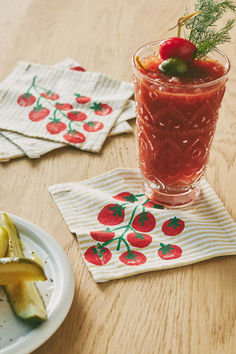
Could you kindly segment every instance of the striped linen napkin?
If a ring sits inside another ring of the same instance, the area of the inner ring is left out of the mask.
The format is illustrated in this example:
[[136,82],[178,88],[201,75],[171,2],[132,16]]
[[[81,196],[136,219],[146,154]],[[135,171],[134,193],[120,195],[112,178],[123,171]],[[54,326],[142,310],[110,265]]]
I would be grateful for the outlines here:
[[97,177],[75,183],[67,183],[50,186],[49,190],[71,232],[76,234],[87,266],[96,282],[103,282],[145,272],[182,266],[205,260],[213,257],[236,254],[236,225],[225,209],[222,203],[207,182],[203,180],[201,184],[201,193],[199,199],[191,206],[185,209],[169,210],[160,205],[155,204],[144,196],[142,189],[142,180],[138,170],[126,169],[117,169]]
[[[67,146],[66,145],[62,143],[58,143],[47,140],[37,138],[33,138],[25,136],[21,134],[16,133],[9,131],[5,131],[5,130],[1,132],[3,137],[4,137],[19,147],[23,153],[23,157],[25,155],[29,157],[30,158],[38,158],[47,153],[53,150],[63,147]],[[9,158],[13,159],[15,155],[13,155]]]
[[115,80],[107,76],[100,73],[82,72],[76,72],[73,70],[54,68],[26,62],[20,62],[8,79],[1,84],[0,121],[0,128],[23,134],[27,136],[46,139],[61,143],[70,144],[80,149],[95,152],[99,152],[104,142],[112,127],[124,109],[128,99],[133,95],[133,83]]
[[6,162],[13,158],[17,158],[23,156],[24,156],[24,152],[16,145],[9,140],[0,133],[0,162]]
[[[3,130],[0,142],[0,149],[5,151],[6,147],[8,149],[7,153],[8,157],[6,160],[3,156],[4,156],[3,152],[0,158],[0,162],[4,162],[17,157],[26,155],[30,158],[38,158],[47,153],[53,150],[57,149],[61,147],[65,147],[66,145],[62,143],[58,143],[47,140],[36,138],[32,138],[16,133],[8,131]],[[133,100],[128,100],[124,108],[111,130],[109,134],[111,136],[120,134],[125,133],[129,133],[133,131],[130,125],[125,121],[130,119],[135,118],[135,104]],[[84,67],[81,67],[79,63],[70,58],[67,58],[62,61],[52,66],[57,68],[85,71]],[[15,144],[22,150],[20,155],[15,153]],[[3,82],[5,83],[9,80],[8,78]],[[4,137],[8,138],[4,143]],[[14,144],[11,147],[10,141]]]
[[[9,131],[2,131],[1,134],[0,147],[0,151],[3,153],[0,156],[5,156],[3,155],[7,153],[8,159],[0,158],[0,162],[4,162],[14,158],[27,155],[30,158],[39,158],[43,155],[53,150],[66,146],[66,144],[53,142],[52,141],[36,138],[32,138],[16,133]],[[113,127],[110,136],[120,134],[126,132],[130,132],[130,127],[127,122],[122,122]]]

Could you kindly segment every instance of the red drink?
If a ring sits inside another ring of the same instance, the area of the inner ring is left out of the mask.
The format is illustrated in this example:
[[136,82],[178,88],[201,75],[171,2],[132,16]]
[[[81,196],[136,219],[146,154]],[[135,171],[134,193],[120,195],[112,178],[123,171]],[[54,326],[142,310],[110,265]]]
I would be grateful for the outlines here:
[[141,56],[141,63],[147,70],[143,69],[133,60],[138,137],[140,169],[144,179],[144,188],[148,197],[163,205],[170,206],[181,206],[186,205],[194,201],[199,193],[198,185],[204,173],[208,159],[211,144],[215,130],[218,117],[218,113],[225,90],[225,85],[229,68],[229,61],[221,52],[217,51],[206,61],[192,61],[187,74],[180,78],[164,74],[159,70],[160,59],[152,53],[157,49],[159,41],[140,48],[135,55]]

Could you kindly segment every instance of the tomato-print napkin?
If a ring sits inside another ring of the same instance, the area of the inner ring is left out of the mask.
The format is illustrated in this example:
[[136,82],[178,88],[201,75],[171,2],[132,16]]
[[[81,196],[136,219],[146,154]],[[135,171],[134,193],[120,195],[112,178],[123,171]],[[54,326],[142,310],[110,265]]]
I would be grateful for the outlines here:
[[[57,149],[61,147],[65,147],[66,145],[62,143],[58,143],[47,140],[36,138],[31,138],[14,132],[8,131],[3,130],[0,142],[0,151],[5,151],[1,155],[0,162],[4,162],[17,157],[26,155],[30,158],[38,158],[50,151]],[[111,130],[109,134],[110,136],[125,133],[129,133],[133,131],[130,125],[125,121],[130,119],[135,118],[135,105],[133,100],[128,100],[124,108]],[[76,71],[85,72],[85,68],[83,67],[77,62],[67,57],[66,59],[52,66],[64,69],[68,69]],[[18,145],[18,154],[14,153]],[[7,154],[8,158],[4,158],[5,154]],[[3,82],[6,82],[10,79],[8,78]],[[11,147],[10,140],[13,144]],[[8,139],[4,139],[5,136]],[[21,153],[19,156],[19,151]]]
[[16,132],[31,137],[47,139],[56,142],[68,144],[72,145],[80,149],[95,152],[100,152],[102,145],[117,119],[124,109],[128,99],[133,93],[133,83],[115,80],[107,76],[100,73],[80,72],[73,70],[55,68],[26,62],[20,62],[8,80],[1,84],[0,121],[0,128]]
[[189,208],[178,210],[168,210],[146,198],[142,191],[142,181],[138,170],[126,169],[117,169],[100,176],[79,182],[54,185],[48,188],[52,196],[71,232],[76,233],[85,262],[95,281],[101,282],[134,275],[139,273],[182,266],[208,259],[213,257],[236,254],[236,225],[206,180],[202,180],[200,198]]

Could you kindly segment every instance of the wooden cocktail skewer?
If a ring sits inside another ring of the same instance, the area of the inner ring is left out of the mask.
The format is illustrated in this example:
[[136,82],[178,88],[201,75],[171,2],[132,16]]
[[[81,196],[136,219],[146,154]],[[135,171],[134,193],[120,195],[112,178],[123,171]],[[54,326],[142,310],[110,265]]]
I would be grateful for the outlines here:
[[177,24],[170,28],[168,29],[171,30],[177,27],[178,26],[177,38],[178,37],[180,37],[181,32],[181,28],[185,25],[186,21],[200,14],[200,11],[196,11],[192,13],[181,17],[179,18]]

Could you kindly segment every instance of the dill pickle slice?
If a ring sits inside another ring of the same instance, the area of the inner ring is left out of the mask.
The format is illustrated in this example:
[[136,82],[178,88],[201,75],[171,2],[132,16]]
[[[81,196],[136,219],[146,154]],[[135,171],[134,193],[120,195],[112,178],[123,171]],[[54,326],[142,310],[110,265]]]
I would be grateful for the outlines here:
[[[17,316],[25,320],[28,320],[36,323],[41,321],[46,320],[47,316],[45,304],[37,287],[33,282],[19,282],[17,283],[11,284],[4,287],[10,303],[13,309]],[[8,257],[17,257],[21,258],[24,257],[23,247],[17,230],[13,222],[9,216],[5,213],[0,213],[0,226],[5,228],[8,234],[9,242],[7,254]]]

